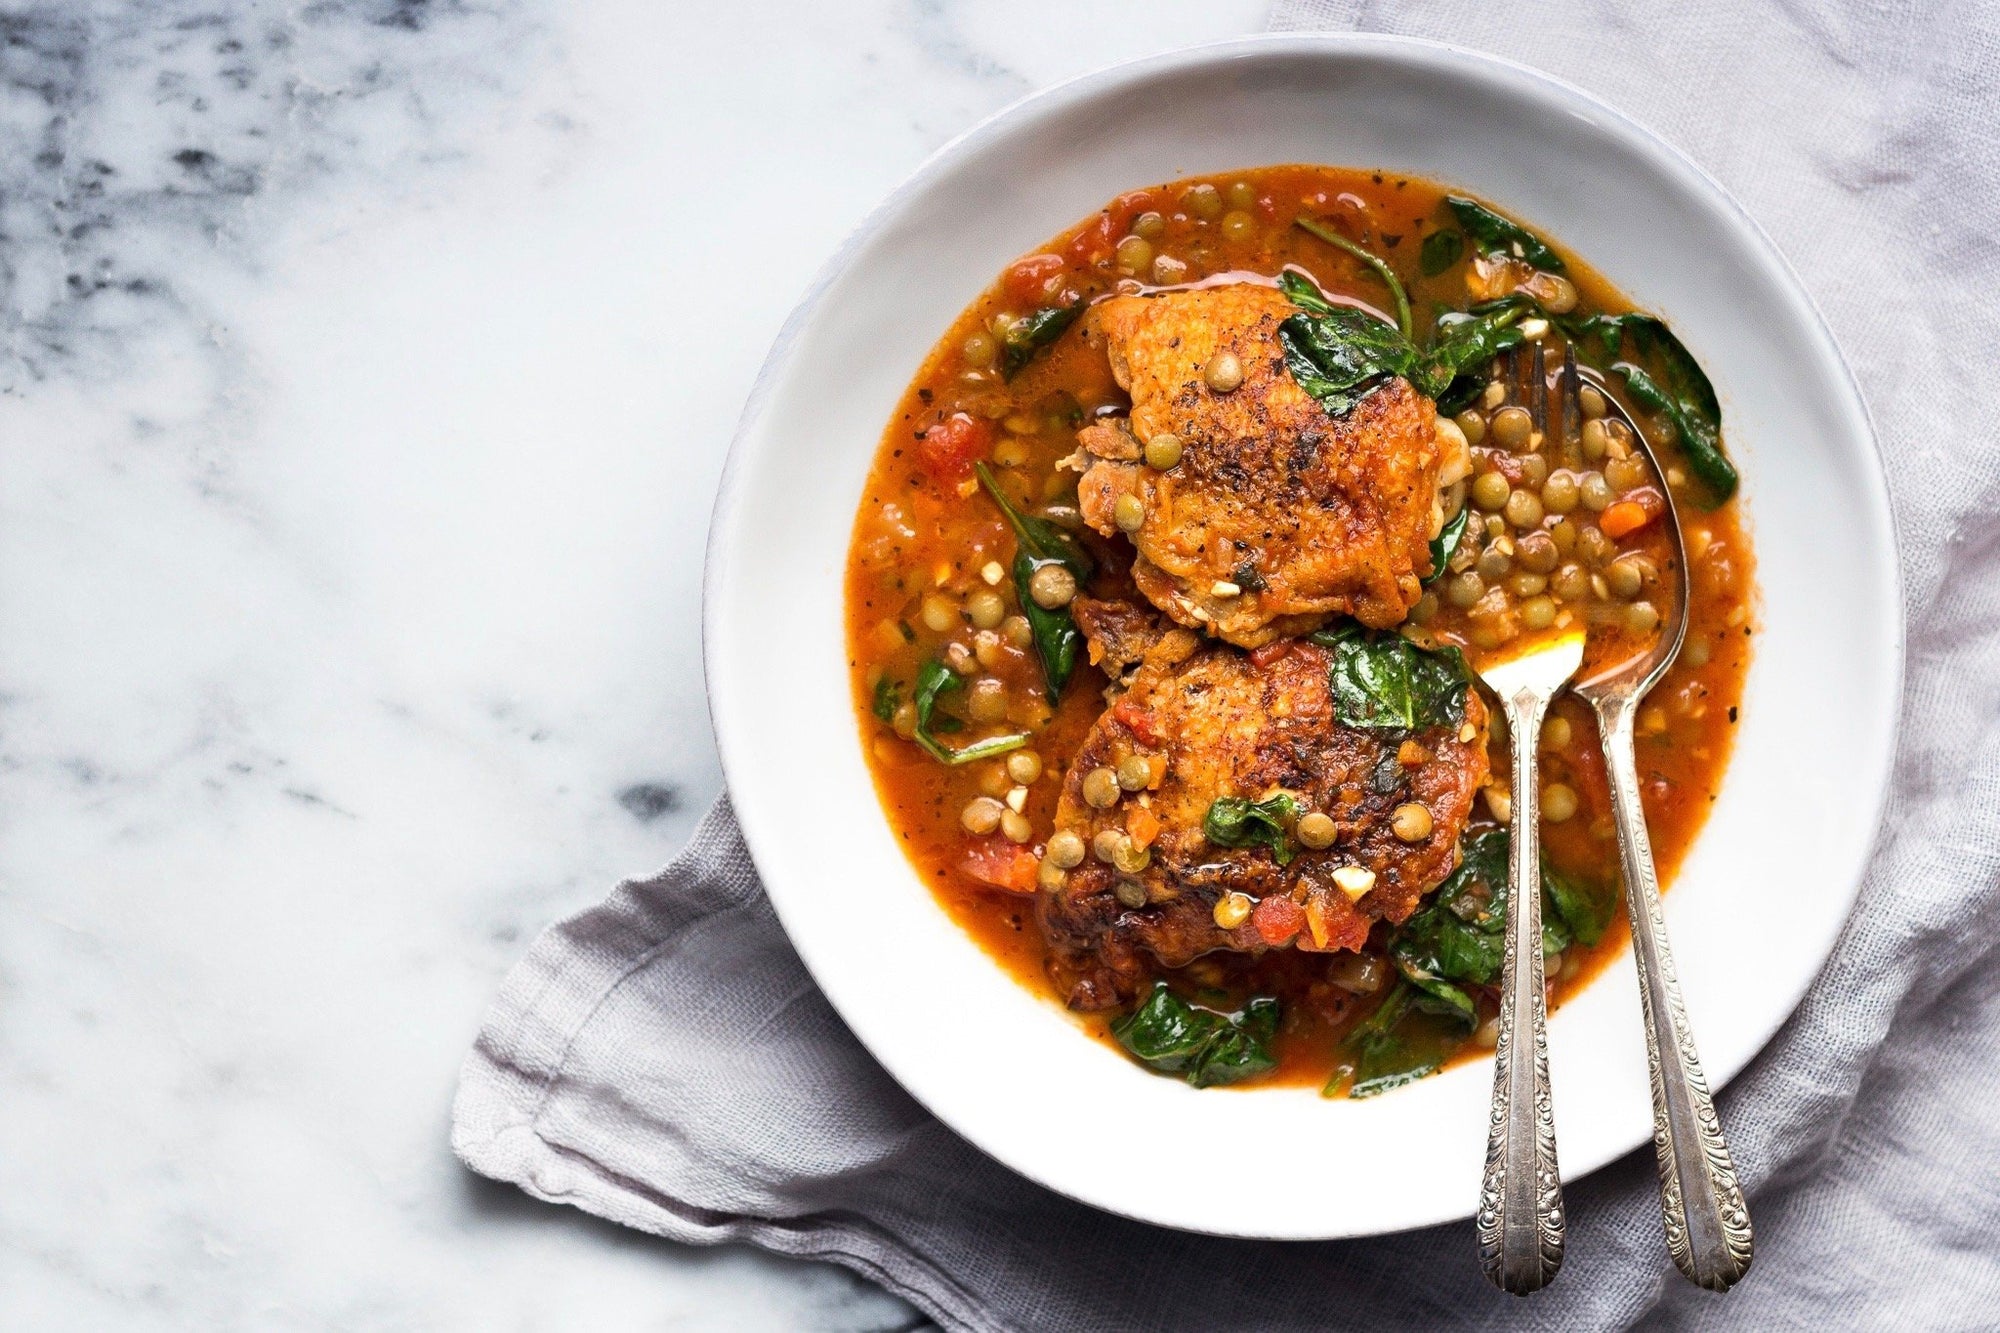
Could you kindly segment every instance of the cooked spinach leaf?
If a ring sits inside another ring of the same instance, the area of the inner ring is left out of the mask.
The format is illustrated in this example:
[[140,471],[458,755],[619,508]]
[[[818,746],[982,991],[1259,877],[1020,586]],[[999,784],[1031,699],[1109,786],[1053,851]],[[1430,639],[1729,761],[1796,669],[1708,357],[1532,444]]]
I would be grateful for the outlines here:
[[1412,314],[1407,294],[1399,278],[1387,262],[1367,249],[1345,238],[1335,231],[1313,220],[1302,217],[1295,220],[1295,225],[1317,238],[1358,259],[1375,273],[1389,291],[1396,311],[1398,329],[1406,340],[1413,336]]
[[1002,363],[1003,375],[1010,378],[1027,364],[1043,348],[1053,343],[1080,315],[1084,307],[1082,301],[1071,305],[1042,307],[1014,323],[1002,338]]
[[1523,227],[1469,198],[1454,195],[1447,197],[1446,202],[1462,228],[1487,253],[1514,253],[1517,249],[1521,258],[1546,272],[1561,273],[1565,268],[1563,260],[1539,238]]
[[1587,946],[1595,944],[1608,926],[1619,905],[1617,891],[1574,880],[1545,864],[1542,868],[1545,907],[1573,942]]
[[1475,305],[1470,311],[1447,311],[1436,320],[1418,388],[1431,395],[1440,414],[1454,416],[1471,406],[1487,385],[1486,361],[1524,341],[1518,323],[1538,307],[1532,300],[1520,295]]
[[1020,607],[1027,618],[1052,703],[1058,700],[1073,671],[1084,639],[1067,608],[1045,608],[1038,604],[1029,591],[1034,574],[1045,565],[1061,566],[1072,576],[1079,590],[1086,586],[1095,571],[1094,562],[1073,534],[1048,520],[1021,513],[1007,499],[983,461],[974,465],[979,481],[1006,518],[1016,537],[1017,549],[1011,570]]
[[1464,1030],[1456,1023],[1427,1017],[1436,1011],[1425,994],[1399,980],[1374,1013],[1348,1033],[1339,1047],[1345,1069],[1336,1073],[1323,1090],[1328,1097],[1338,1091],[1342,1078],[1352,1076],[1347,1088],[1349,1098],[1366,1098],[1399,1087],[1437,1071],[1464,1040]]
[[1446,229],[1434,232],[1423,241],[1420,253],[1420,268],[1425,277],[1435,277],[1443,273],[1460,261],[1465,246],[1463,234],[1455,230]]
[[1315,632],[1310,639],[1333,652],[1330,680],[1336,718],[1344,725],[1365,729],[1407,731],[1463,722],[1470,675],[1460,651],[1455,648],[1428,650],[1395,633],[1370,631],[1351,623],[1336,630]]
[[1629,346],[1635,358],[1650,364],[1702,413],[1719,419],[1720,411],[1712,385],[1694,357],[1664,321],[1650,313],[1635,311],[1622,314],[1599,314],[1552,317],[1578,344],[1578,355],[1587,362],[1603,368],[1618,360]]
[[[1279,327],[1280,341],[1285,350],[1287,366],[1297,383],[1332,415],[1344,415],[1371,392],[1397,376],[1410,377],[1418,365],[1418,352],[1394,326],[1353,307],[1329,305],[1312,294],[1320,309],[1300,304],[1311,312],[1289,316]],[[1297,288],[1310,285],[1288,272],[1280,281],[1295,303],[1301,303]]]
[[1304,811],[1299,801],[1289,793],[1279,792],[1257,803],[1234,797],[1219,798],[1212,803],[1204,818],[1203,831],[1208,840],[1215,845],[1232,848],[1266,845],[1279,866],[1288,865],[1295,854],[1289,839],[1288,825]]
[[1279,330],[1288,368],[1297,382],[1333,415],[1343,415],[1376,388],[1400,374],[1443,409],[1448,395],[1465,377],[1464,372],[1523,340],[1517,324],[1535,306],[1524,298],[1490,302],[1470,312],[1452,312],[1440,320],[1429,351],[1419,351],[1404,333],[1360,309],[1330,305],[1304,277],[1289,271],[1280,277],[1280,287],[1305,313],[1286,318]]
[[[1437,1070],[1470,1032],[1479,1014],[1470,988],[1497,985],[1504,963],[1510,839],[1506,829],[1488,829],[1462,839],[1460,865],[1390,937],[1388,952],[1400,975],[1396,986],[1377,1011],[1344,1038],[1341,1053],[1353,1072],[1348,1095],[1366,1098]],[[1599,939],[1617,905],[1617,893],[1587,887],[1543,866],[1544,954],[1554,954],[1575,942],[1590,944]],[[1338,1090],[1340,1075],[1326,1089],[1329,1095]]]
[[962,725],[957,718],[936,715],[936,705],[940,697],[963,688],[963,679],[941,661],[933,659],[920,668],[914,691],[917,723],[913,738],[921,748],[939,762],[955,766],[1006,753],[1024,746],[1030,738],[1025,734],[1012,734],[990,737],[955,750],[936,740],[935,732],[956,730]]
[[1189,1081],[1196,1087],[1214,1086],[1242,1081],[1269,1073],[1277,1067],[1278,1061],[1271,1053],[1269,1044],[1277,1032],[1281,1007],[1274,997],[1253,997],[1238,1014],[1230,1016],[1196,1067],[1189,1071]]
[[893,724],[895,714],[901,702],[901,684],[885,676],[878,681],[873,694],[872,707],[873,714],[884,723]]
[[1279,1025],[1279,1002],[1269,997],[1254,997],[1237,1013],[1224,1013],[1191,1005],[1172,991],[1164,981],[1157,981],[1143,1005],[1111,1023],[1111,1032],[1132,1056],[1159,1073],[1182,1075],[1196,1089],[1232,1083],[1268,1073],[1278,1066],[1268,1047]]
[[[1622,376],[1631,395],[1644,409],[1665,416],[1674,426],[1691,469],[1718,505],[1734,494],[1739,476],[1724,452],[1721,439],[1721,409],[1711,382],[1697,361],[1664,321],[1643,311],[1623,314],[1562,317],[1559,323],[1577,345],[1579,357],[1593,365]],[[1629,346],[1631,358],[1621,359]]]
[[[1352,1061],[1352,1080],[1347,1090],[1350,1098],[1366,1098],[1403,1085],[1434,1072],[1443,1061],[1413,1056],[1396,1034],[1396,1025],[1409,1008],[1410,989],[1400,984],[1369,1018],[1348,1033],[1342,1044]],[[1335,1090],[1331,1082],[1326,1090],[1329,1095]]]
[[[1490,829],[1467,836],[1461,843],[1461,863],[1419,910],[1398,927],[1390,939],[1389,955],[1407,982],[1471,1022],[1475,1009],[1463,987],[1495,985],[1502,969],[1508,888],[1510,836],[1506,829]],[[1542,949],[1552,955],[1575,943],[1592,944],[1600,938],[1617,906],[1617,892],[1582,884],[1544,864],[1542,871],[1543,915]]]
[[1445,390],[1436,397],[1435,402],[1439,413],[1448,416],[1456,416],[1474,403],[1484,389],[1487,381],[1483,374],[1463,372],[1453,378]]
[[[1495,985],[1503,966],[1509,842],[1506,830],[1493,829],[1465,839],[1461,866],[1442,884],[1425,907],[1402,924],[1390,939],[1390,956],[1400,973],[1397,985],[1374,1014],[1347,1034],[1341,1052],[1351,1071],[1350,1097],[1367,1097],[1435,1072],[1464,1040],[1477,1020],[1477,1005],[1466,987]],[[1612,904],[1544,868],[1544,952],[1552,954],[1575,940],[1590,943],[1600,936]],[[1325,1089],[1329,1096],[1339,1089],[1340,1074]]]
[[1438,534],[1428,545],[1433,571],[1422,581],[1426,587],[1442,578],[1463,537],[1471,508],[1470,504],[1462,504],[1458,513],[1448,520]]
[[1034,559],[1016,554],[1013,571],[1016,586],[1023,594],[1020,599],[1022,611],[1030,626],[1032,638],[1048,689],[1051,704],[1059,700],[1063,689],[1073,674],[1083,638],[1067,608],[1043,608],[1025,594],[1029,580],[1038,564]]
[[1297,270],[1288,268],[1278,276],[1277,284],[1281,290],[1293,303],[1309,313],[1322,315],[1331,313],[1341,308],[1328,301],[1311,280]]
[[1477,1015],[1474,1004],[1462,985],[1492,985],[1499,975],[1504,955],[1504,918],[1507,876],[1508,832],[1496,829],[1466,837],[1461,844],[1462,863],[1435,891],[1428,902],[1393,932],[1389,955],[1406,981],[1458,1013],[1469,1025]]
[[1634,363],[1620,362],[1612,369],[1624,376],[1629,393],[1646,408],[1667,417],[1675,427],[1691,470],[1708,487],[1718,505],[1730,498],[1738,485],[1738,474],[1722,450],[1719,431],[1719,413],[1714,419],[1704,414],[1697,401],[1681,393],[1669,391]]
[[1426,357],[1427,382],[1418,386],[1435,398],[1442,396],[1452,383],[1469,370],[1478,368],[1501,352],[1520,344],[1524,337],[1517,324],[1534,308],[1532,301],[1507,299],[1483,304],[1468,312],[1451,312],[1440,318],[1432,336],[1432,345]]

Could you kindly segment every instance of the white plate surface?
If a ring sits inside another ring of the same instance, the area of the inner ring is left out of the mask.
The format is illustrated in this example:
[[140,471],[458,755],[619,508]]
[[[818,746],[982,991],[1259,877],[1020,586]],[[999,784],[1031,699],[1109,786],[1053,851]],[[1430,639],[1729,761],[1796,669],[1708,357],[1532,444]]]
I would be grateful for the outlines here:
[[[1711,1081],[1722,1084],[1742,1068],[1788,1015],[1827,955],[1854,898],[1877,825],[1893,750],[1903,640],[1894,544],[1881,468],[1859,396],[1819,316],[1768,239],[1698,167],[1614,110],[1537,72],[1452,47],[1387,37],[1275,36],[1193,49],[1105,70],[1022,101],[941,150],[881,206],[826,269],[774,347],[743,419],[716,508],[707,573],[704,646],[711,708],[734,805],[771,898],[807,966],[854,1032],[905,1087],[962,1135],[1010,1167],[1065,1194],[1134,1218],[1208,1233],[1304,1240],[1385,1232],[1470,1216],[1478,1186],[1491,1069],[1477,1062],[1370,1101],[1324,1100],[1308,1089],[1199,1092],[1144,1072],[1085,1035],[1053,1000],[1014,983],[943,912],[900,853],[872,789],[849,696],[840,607],[846,543],[874,448],[902,390],[938,336],[1005,264],[1123,191],[1183,176],[1269,163],[1328,162],[1423,175],[1482,194],[1574,249],[1641,305],[1665,316],[1715,378],[1754,531],[1762,596],[1761,629],[1727,785],[1665,905],[1689,1009]],[[1630,964],[1616,963],[1550,1021],[1551,1065],[1564,1176],[1582,1175],[1646,1142],[1650,1119],[1639,1006]],[[1281,1169],[1230,1169],[1232,1152],[1275,1140],[1291,1145]]]

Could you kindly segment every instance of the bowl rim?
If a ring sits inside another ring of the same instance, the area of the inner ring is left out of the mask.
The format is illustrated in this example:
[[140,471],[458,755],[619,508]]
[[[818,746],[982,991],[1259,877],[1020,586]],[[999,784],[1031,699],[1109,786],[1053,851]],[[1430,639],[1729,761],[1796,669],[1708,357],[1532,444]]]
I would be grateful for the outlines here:
[[[1693,158],[1631,115],[1574,84],[1516,60],[1436,39],[1377,33],[1256,33],[1195,44],[1107,64],[1030,93],[991,113],[926,156],[852,229],[817,272],[781,327],[753,382],[736,425],[712,507],[703,578],[702,651],[707,705],[728,795],[747,770],[724,717],[727,674],[718,670],[728,551],[744,515],[742,485],[751,438],[795,346],[825,293],[858,254],[935,175],[1014,131],[1017,123],[1149,78],[1260,56],[1330,56],[1367,53],[1502,74],[1554,106],[1602,119],[1627,147],[1650,156],[1685,188],[1710,195],[1778,277],[1799,326],[1842,387],[1869,446],[1863,501],[1884,541],[1872,562],[1886,589],[1894,633],[1887,645],[1887,712],[1872,796],[1870,834],[1853,874],[1838,888],[1840,910],[1812,940],[1820,965],[1778,989],[1784,1001],[1746,1028],[1740,1061],[1706,1065],[1711,1090],[1718,1093],[1762,1053],[1820,975],[1843,933],[1883,838],[1883,825],[1901,741],[1908,633],[1900,535],[1890,501],[1881,441],[1861,388],[1812,295],[1774,240],[1722,184]],[[1325,1230],[1226,1230],[1124,1210],[1117,1200],[1082,1192],[1022,1164],[977,1129],[943,1115],[852,1020],[840,998],[826,987],[812,946],[793,929],[781,895],[765,891],[801,962],[857,1040],[928,1113],[1007,1169],[1072,1200],[1136,1221],[1204,1234],[1263,1239],[1310,1241],[1396,1233],[1469,1218],[1474,1210],[1470,1182],[1465,1204],[1383,1226]],[[1562,1162],[1562,1178],[1571,1183],[1645,1146],[1643,1136],[1621,1147]],[[738,821],[754,865],[767,835],[738,808]]]

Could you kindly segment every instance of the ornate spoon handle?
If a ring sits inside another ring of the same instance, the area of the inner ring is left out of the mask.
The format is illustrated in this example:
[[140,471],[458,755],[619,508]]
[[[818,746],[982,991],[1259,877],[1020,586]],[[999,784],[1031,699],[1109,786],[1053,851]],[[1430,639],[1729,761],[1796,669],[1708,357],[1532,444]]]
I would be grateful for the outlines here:
[[1522,689],[1505,698],[1513,744],[1509,886],[1489,1138],[1476,1228],[1482,1269],[1497,1286],[1516,1295],[1528,1295],[1553,1280],[1562,1263],[1565,1226],[1548,1071],[1539,866],[1537,750],[1542,721],[1549,701],[1547,693]]
[[1631,928],[1645,1020],[1663,1220],[1668,1249],[1677,1267],[1688,1279],[1709,1290],[1726,1291],[1747,1272],[1754,1250],[1751,1224],[1721,1126],[1702,1073],[1684,1007],[1663,920],[1657,876],[1641,801],[1633,747],[1633,727],[1638,698],[1622,693],[1596,702],[1618,834]]

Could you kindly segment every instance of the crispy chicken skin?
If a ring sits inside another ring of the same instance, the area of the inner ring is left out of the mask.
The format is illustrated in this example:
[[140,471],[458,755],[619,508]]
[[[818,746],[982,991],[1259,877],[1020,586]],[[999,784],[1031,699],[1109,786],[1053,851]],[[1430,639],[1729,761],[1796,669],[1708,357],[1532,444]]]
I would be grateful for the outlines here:
[[[1141,593],[1175,620],[1248,648],[1309,631],[1342,613],[1375,627],[1396,626],[1421,594],[1420,577],[1428,572],[1441,460],[1433,405],[1400,378],[1372,393],[1344,417],[1334,418],[1300,388],[1285,366],[1277,328],[1296,308],[1274,287],[1239,284],[1105,300],[1090,313],[1085,332],[1105,348],[1115,378],[1133,399],[1129,421],[1099,422],[1081,431],[1080,507],[1087,522],[1108,536],[1117,532],[1113,509],[1120,495],[1135,493],[1145,505],[1132,572]],[[1139,462],[1141,443],[1168,431],[1182,439],[1183,458],[1172,471],[1158,472]],[[1203,372],[1220,349],[1236,353],[1244,373],[1240,386],[1224,394],[1211,389]]]
[[[1139,607],[1078,598],[1076,617],[1090,639],[1092,660],[1112,671],[1132,669],[1129,686],[1096,722],[1064,779],[1055,826],[1079,833],[1088,849],[1106,829],[1150,836],[1150,862],[1128,874],[1088,853],[1058,890],[1037,896],[1042,928],[1052,947],[1051,973],[1073,1009],[1096,1011],[1128,1002],[1149,975],[1147,955],[1172,968],[1214,950],[1258,951],[1279,946],[1325,952],[1360,948],[1375,921],[1401,922],[1454,867],[1461,830],[1488,771],[1485,708],[1474,691],[1466,700],[1466,726],[1433,728],[1410,735],[1347,728],[1333,719],[1327,650],[1302,640],[1249,655],[1155,623],[1149,640]],[[1314,852],[1293,841],[1294,857],[1282,867],[1267,847],[1226,848],[1209,843],[1202,827],[1212,801],[1224,796],[1260,800],[1279,790],[1291,792],[1306,810],[1330,814],[1338,832],[1332,847]],[[1085,775],[1136,754],[1152,760],[1153,784],[1105,809],[1093,808],[1083,796]],[[1434,817],[1430,836],[1412,845],[1395,838],[1392,811],[1406,802],[1423,803]],[[1257,904],[1243,924],[1225,931],[1214,920],[1216,901],[1232,890],[1251,895]],[[1334,871],[1350,865],[1374,872],[1374,885],[1355,899],[1334,881]],[[1120,879],[1142,885],[1148,902],[1137,909],[1121,904],[1115,892]]]

